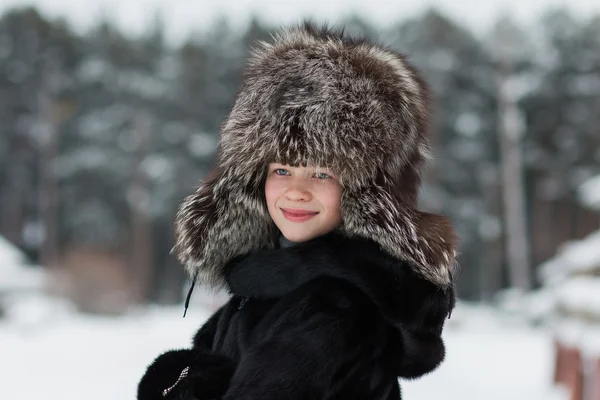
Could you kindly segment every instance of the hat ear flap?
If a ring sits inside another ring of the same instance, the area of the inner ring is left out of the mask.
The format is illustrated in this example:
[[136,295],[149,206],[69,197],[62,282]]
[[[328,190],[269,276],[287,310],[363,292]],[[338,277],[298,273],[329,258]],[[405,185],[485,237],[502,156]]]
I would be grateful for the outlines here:
[[417,248],[425,261],[423,275],[429,277],[430,280],[444,286],[448,286],[452,284],[458,266],[457,261],[459,240],[455,229],[449,218],[444,216],[415,210],[413,218],[416,224],[419,241]]
[[212,286],[225,286],[222,270],[226,263],[233,258],[260,248],[272,246],[275,241],[276,228],[268,213],[261,187],[251,183],[245,185],[234,178],[232,174],[222,167],[217,167],[211,172],[206,180],[201,183],[195,193],[185,198],[177,213],[175,221],[175,237],[176,243],[173,250],[192,276],[197,275],[201,281]]
[[352,236],[356,235],[368,238],[380,244],[381,248],[394,257],[407,262],[424,278],[443,287],[450,285],[456,266],[455,260],[456,256],[457,236],[449,220],[442,216],[418,211],[409,206],[384,187],[373,185],[364,188],[358,192],[345,191],[341,208],[343,223],[342,230],[348,235]]

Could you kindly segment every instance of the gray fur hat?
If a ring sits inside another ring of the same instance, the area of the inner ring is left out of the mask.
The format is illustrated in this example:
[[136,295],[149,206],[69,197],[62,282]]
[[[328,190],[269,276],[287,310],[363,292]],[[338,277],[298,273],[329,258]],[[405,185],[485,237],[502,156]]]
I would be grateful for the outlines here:
[[427,86],[403,55],[365,39],[352,39],[339,32],[305,23],[300,26],[281,31],[271,43],[261,43],[251,54],[240,89],[232,109],[221,130],[216,166],[195,192],[183,201],[176,218],[176,244],[174,250],[190,274],[211,285],[223,285],[222,268],[233,258],[257,249],[275,246],[279,233],[268,212],[264,194],[264,181],[268,163],[273,162],[294,165],[326,166],[335,173],[343,188],[341,211],[343,221],[339,229],[342,234],[372,239],[391,255],[407,262],[423,277],[441,287],[450,286],[455,266],[457,240],[453,227],[445,217],[416,210],[422,167],[429,154],[427,135],[429,119],[429,103]]

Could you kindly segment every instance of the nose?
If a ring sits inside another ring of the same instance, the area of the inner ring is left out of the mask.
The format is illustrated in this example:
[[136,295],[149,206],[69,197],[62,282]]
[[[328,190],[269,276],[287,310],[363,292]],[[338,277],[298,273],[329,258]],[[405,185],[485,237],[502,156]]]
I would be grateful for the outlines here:
[[285,194],[286,198],[291,201],[310,201],[312,196],[306,185],[301,182],[296,181],[288,187],[288,189]]

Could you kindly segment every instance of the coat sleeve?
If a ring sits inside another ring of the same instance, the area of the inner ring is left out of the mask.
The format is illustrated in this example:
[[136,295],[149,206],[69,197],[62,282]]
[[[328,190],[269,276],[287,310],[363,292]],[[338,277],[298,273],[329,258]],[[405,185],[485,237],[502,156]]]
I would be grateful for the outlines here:
[[[275,250],[258,252],[245,258],[236,260],[227,267],[227,278],[230,286],[236,294],[255,297],[275,295],[281,295],[298,286],[322,276],[334,277],[348,282],[358,288],[377,304],[379,311],[394,329],[395,337],[390,342],[390,351],[394,352],[397,375],[406,378],[416,378],[435,369],[445,358],[445,347],[441,336],[444,324],[455,305],[455,294],[453,286],[441,288],[419,276],[408,264],[384,254],[373,243],[361,240],[343,241],[331,237],[326,240]],[[259,280],[252,272],[259,265],[263,269]]]
[[341,281],[328,278],[319,278],[308,285],[301,286],[280,300],[255,330],[261,333],[243,354],[223,400],[278,400],[313,399],[325,398],[330,391],[335,377],[349,367],[343,361],[352,360],[361,363],[355,356],[360,349],[365,350],[357,333],[364,323],[361,316],[374,314],[365,312],[365,307],[373,307],[354,288]]
[[[391,342],[390,353],[394,355],[397,376],[405,378],[417,378],[436,369],[443,361],[445,357],[445,346],[442,336],[443,327],[454,306],[455,300],[454,288],[450,287],[444,289],[438,288],[419,277],[407,273],[407,278],[401,288],[404,293],[397,301],[405,302],[404,307],[398,307],[394,310],[390,323],[394,328],[394,338]],[[419,291],[420,285],[423,290]]]
[[204,400],[220,398],[227,389],[231,377],[235,368],[235,363],[227,357],[212,351],[213,342],[218,325],[227,307],[230,307],[229,303],[222,307],[210,317],[195,335],[193,348],[189,349],[170,350],[162,354],[151,363],[138,385],[137,400],[187,400],[191,399]]

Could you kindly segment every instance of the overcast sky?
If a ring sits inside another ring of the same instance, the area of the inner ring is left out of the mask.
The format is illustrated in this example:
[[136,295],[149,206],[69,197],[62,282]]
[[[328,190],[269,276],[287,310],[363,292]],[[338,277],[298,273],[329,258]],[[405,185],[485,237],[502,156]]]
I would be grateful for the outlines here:
[[334,20],[338,17],[355,11],[383,25],[422,12],[425,8],[434,5],[458,21],[468,24],[474,30],[484,30],[500,13],[509,13],[524,22],[531,22],[543,10],[553,6],[562,6],[566,4],[577,14],[584,17],[593,14],[600,14],[600,0],[409,0],[217,0],[61,0],[0,0],[0,12],[10,6],[34,4],[46,14],[53,16],[66,16],[75,28],[85,29],[98,20],[102,14],[114,17],[118,24],[128,32],[135,34],[141,32],[149,19],[153,17],[155,10],[159,10],[165,21],[168,35],[172,41],[187,36],[190,31],[196,29],[201,30],[220,13],[225,15],[236,24],[246,23],[253,11],[263,19],[276,24],[282,24],[299,21],[302,16],[313,16],[319,21]]

